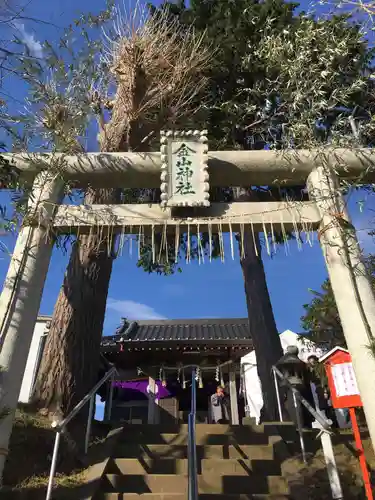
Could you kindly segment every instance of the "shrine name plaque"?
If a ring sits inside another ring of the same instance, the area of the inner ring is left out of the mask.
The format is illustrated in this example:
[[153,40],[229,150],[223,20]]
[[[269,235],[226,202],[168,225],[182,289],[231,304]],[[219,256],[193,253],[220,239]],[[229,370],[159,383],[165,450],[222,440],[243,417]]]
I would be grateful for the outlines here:
[[209,197],[209,176],[207,168],[208,150],[206,131],[161,131],[161,207],[206,207],[210,206]]

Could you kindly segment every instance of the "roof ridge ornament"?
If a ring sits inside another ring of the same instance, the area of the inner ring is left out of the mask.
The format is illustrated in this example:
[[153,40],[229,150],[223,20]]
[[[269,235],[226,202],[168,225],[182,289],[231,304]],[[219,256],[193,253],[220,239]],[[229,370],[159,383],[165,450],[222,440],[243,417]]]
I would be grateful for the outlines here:
[[123,342],[124,340],[128,340],[131,333],[137,328],[138,328],[138,324],[137,321],[134,321],[128,322],[127,318],[122,317],[124,318],[121,318],[122,324],[116,329],[115,334],[116,337],[120,336],[119,340],[116,341],[119,342]]

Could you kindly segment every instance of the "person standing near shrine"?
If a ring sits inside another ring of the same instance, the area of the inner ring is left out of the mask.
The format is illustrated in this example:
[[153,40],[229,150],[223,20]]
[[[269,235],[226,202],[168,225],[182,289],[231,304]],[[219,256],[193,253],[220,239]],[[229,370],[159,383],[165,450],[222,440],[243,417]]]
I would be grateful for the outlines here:
[[324,396],[325,391],[324,390],[327,385],[327,382],[324,368],[319,363],[319,358],[315,355],[310,355],[307,359],[307,382],[309,383],[313,398],[313,402],[316,409],[321,410],[326,410],[327,406],[327,400]]
[[308,372],[308,381],[310,385],[315,407],[318,410],[323,411],[328,419],[331,419],[334,427],[338,427],[337,419],[334,410],[331,405],[329,392],[328,381],[324,366],[319,363],[319,359],[316,355],[312,355],[307,358]]
[[213,421],[220,424],[227,423],[229,422],[228,398],[224,391],[223,386],[218,386],[215,393],[211,397],[211,413]]

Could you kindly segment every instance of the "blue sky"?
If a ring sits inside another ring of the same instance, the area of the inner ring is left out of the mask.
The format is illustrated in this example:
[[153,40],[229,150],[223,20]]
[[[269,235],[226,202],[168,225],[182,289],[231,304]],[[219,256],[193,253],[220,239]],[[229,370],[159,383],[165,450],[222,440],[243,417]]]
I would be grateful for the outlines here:
[[[104,333],[111,334],[119,322],[121,316],[138,319],[168,318],[243,317],[247,315],[242,276],[238,256],[232,262],[227,240],[225,264],[217,261],[199,266],[197,262],[182,266],[184,272],[169,277],[149,275],[136,267],[136,254],[132,258],[126,253],[115,261],[110,286]],[[264,261],[270,293],[279,332],[289,329],[300,332],[300,317],[303,312],[302,305],[311,299],[309,288],[317,290],[327,275],[319,245],[315,239],[314,247],[305,244],[300,252],[296,244],[290,243],[290,254],[286,256],[283,248],[279,247],[273,259],[265,255]],[[104,0],[54,0],[50,3],[43,0],[30,0],[24,14],[53,23],[54,27],[25,21],[17,24],[18,36],[26,41],[36,54],[41,54],[41,40],[58,38],[65,26],[86,9],[96,11],[104,6]],[[40,314],[51,314],[61,285],[69,256],[55,248],[40,310]],[[367,252],[375,251],[372,239],[366,235],[370,226],[375,203],[373,198],[368,198],[365,205],[365,212],[361,214],[357,202],[365,196],[357,192],[350,198],[349,207],[359,232],[360,241]],[[15,239],[14,235],[1,236],[1,241],[8,248],[0,256],[0,283],[4,281]],[[13,80],[7,80],[5,90],[15,98],[14,107],[22,104],[24,97],[24,90],[21,85]],[[3,192],[0,196],[0,205],[7,204],[7,195]]]

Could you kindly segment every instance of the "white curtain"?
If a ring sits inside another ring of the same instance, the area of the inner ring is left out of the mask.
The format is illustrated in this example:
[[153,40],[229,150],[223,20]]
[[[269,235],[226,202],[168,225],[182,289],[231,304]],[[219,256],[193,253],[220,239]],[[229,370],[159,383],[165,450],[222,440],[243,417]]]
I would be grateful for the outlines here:
[[[249,415],[256,419],[257,424],[259,423],[261,410],[263,406],[263,401],[261,385],[257,371],[255,350],[248,353],[248,354],[241,358],[242,372],[245,401],[249,411]],[[298,339],[298,335],[288,329],[279,336],[284,353],[289,345],[296,345],[299,349],[299,356],[302,361],[306,362],[308,357],[313,354],[319,357],[325,353],[312,342],[302,342]]]

